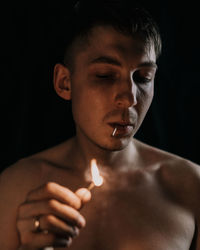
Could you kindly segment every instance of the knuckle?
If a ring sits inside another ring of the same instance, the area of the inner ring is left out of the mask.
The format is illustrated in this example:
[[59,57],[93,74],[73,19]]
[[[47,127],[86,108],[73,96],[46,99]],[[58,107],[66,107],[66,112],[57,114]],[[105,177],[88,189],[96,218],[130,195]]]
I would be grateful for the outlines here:
[[19,205],[18,209],[19,213],[21,209],[22,210],[24,206],[24,204],[23,203]]
[[47,233],[47,237],[46,235],[48,243],[53,244],[55,242],[56,238],[57,238],[55,234],[51,233],[49,233],[48,235]]
[[44,189],[47,194],[51,194],[55,188],[56,184],[57,183],[52,182],[48,182],[44,185]]
[[24,213],[25,215],[25,209],[26,211],[27,204],[23,203],[24,204],[20,204],[18,208],[18,216],[19,218],[23,217]]
[[[43,242],[43,245],[47,245],[51,246],[54,245],[55,240],[56,242],[57,235],[56,237],[55,233],[53,233],[49,232],[48,234],[44,235],[40,235],[40,242]],[[38,249],[42,249],[44,248],[40,248]],[[46,249],[45,247],[44,249]]]
[[47,205],[50,211],[56,211],[57,209],[58,202],[54,199],[49,199],[47,203]]
[[79,208],[80,210],[81,205],[81,201],[78,197],[74,198],[74,197],[68,200],[70,201],[68,202],[70,206],[78,210]]
[[17,228],[20,232],[23,227],[23,224],[21,220],[17,220],[17,224],[16,222],[17,226]]
[[67,188],[65,188],[65,198],[67,203],[72,207],[76,209],[79,209],[81,206],[81,201],[79,197],[69,189]]
[[18,217],[20,218],[23,213],[23,207],[21,203],[18,208]]
[[21,240],[20,238],[22,244],[27,244],[31,242],[31,235],[28,233],[25,233],[21,234],[21,238],[20,236]]
[[55,220],[54,216],[52,215],[47,215],[45,216],[44,217],[44,221],[47,227],[49,227],[53,225]]
[[76,200],[76,201],[73,202],[73,205],[75,209],[80,209],[82,204],[81,200],[78,196]]

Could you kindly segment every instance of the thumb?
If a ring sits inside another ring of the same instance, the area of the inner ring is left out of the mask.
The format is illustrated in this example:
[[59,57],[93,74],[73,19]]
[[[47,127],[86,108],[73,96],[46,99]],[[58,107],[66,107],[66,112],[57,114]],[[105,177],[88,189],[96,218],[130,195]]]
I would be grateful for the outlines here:
[[91,199],[91,192],[86,188],[79,188],[75,193],[81,200],[83,204],[84,204],[90,201]]

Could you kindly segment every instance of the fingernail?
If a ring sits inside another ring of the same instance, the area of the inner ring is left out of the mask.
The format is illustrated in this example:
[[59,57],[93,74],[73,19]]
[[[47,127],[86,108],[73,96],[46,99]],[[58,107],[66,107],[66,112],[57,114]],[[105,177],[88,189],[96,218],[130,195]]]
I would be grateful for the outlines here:
[[78,219],[79,225],[80,227],[84,227],[86,223],[84,218],[81,216],[80,215]]
[[73,229],[73,236],[76,237],[79,235],[79,229],[78,228],[74,226]]

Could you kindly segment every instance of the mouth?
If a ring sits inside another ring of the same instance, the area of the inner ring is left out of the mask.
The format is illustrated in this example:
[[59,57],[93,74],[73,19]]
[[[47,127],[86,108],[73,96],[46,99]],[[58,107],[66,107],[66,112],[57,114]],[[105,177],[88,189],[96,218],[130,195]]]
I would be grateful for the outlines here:
[[113,131],[116,127],[116,131],[115,136],[117,137],[130,136],[132,133],[134,128],[134,124],[127,122],[111,122],[113,123],[108,123],[111,128],[112,126]]

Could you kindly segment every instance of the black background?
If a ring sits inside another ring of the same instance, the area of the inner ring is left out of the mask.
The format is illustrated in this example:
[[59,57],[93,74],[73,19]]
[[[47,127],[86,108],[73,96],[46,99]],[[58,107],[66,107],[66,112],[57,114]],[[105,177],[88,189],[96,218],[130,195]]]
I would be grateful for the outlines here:
[[[59,54],[56,48],[60,34],[59,26],[60,16],[69,12],[72,1],[68,1],[64,4],[56,1],[54,4],[46,3],[46,7],[36,3],[18,3],[1,7],[1,40],[2,44],[0,48],[1,58],[1,73],[0,77],[1,85],[1,156],[0,166],[2,170],[19,159],[54,145],[71,136],[72,132],[70,106],[55,94],[53,87],[53,65],[59,61]],[[199,35],[200,31],[199,24],[199,7],[191,1],[173,5],[175,1],[143,1],[145,6],[152,14],[159,25],[163,42],[163,51],[158,63],[159,68],[156,76],[154,100],[142,126],[135,136],[145,142],[189,159],[199,164],[200,160],[199,143],[200,136],[199,107],[200,87],[199,66],[200,50]]]

